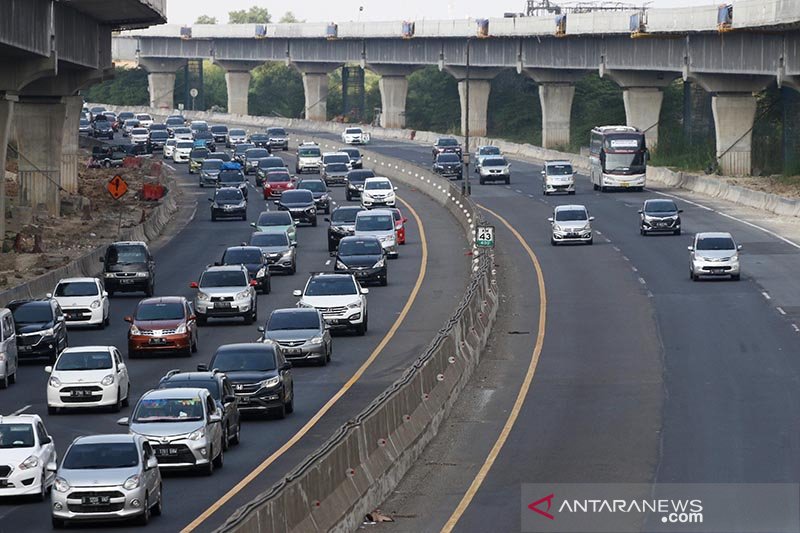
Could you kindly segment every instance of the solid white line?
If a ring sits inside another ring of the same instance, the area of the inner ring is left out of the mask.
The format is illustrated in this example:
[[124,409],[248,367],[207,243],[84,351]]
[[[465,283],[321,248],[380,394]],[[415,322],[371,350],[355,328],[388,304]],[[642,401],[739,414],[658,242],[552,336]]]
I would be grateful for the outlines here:
[[796,326],[798,325],[793,323],[792,326],[795,332],[800,332],[800,327]]
[[332,260],[328,259],[325,264],[326,266],[330,265],[331,261]]
[[174,172],[178,171],[176,169],[176,168],[171,165],[167,163],[163,163],[163,167],[164,166],[168,168]]
[[785,316],[787,313],[780,307],[776,307],[776,308],[780,314]]
[[31,407],[31,405],[27,405],[23,407],[12,413],[11,414],[10,416],[15,416],[21,414],[27,410]]
[[765,299],[770,300],[771,300],[771,296],[766,292],[764,291],[763,290],[761,294],[764,296]]

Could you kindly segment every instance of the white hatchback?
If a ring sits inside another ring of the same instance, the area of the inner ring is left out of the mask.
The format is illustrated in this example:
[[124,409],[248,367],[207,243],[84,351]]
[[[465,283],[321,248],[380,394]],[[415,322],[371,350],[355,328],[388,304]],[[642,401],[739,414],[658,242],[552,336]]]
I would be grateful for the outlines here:
[[51,375],[47,384],[47,401],[49,414],[55,414],[61,409],[110,406],[114,412],[118,412],[122,406],[126,406],[129,400],[130,386],[128,371],[117,348],[113,346],[84,346],[68,348],[61,353],[53,367],[49,366],[44,369]]
[[396,189],[388,178],[384,177],[374,177],[365,179],[363,190],[361,194],[361,205],[366,209],[377,207],[395,207],[396,203]]
[[194,143],[191,141],[178,140],[176,144],[174,149],[172,158],[174,163],[188,163],[190,158],[190,154],[194,147]]
[[53,296],[60,306],[64,314],[67,326],[76,325],[91,325],[103,328],[109,324],[109,298],[99,279],[86,277],[88,278],[66,278],[59,281],[53,292]]
[[46,430],[40,416],[32,414],[20,414],[22,415],[4,416],[0,415],[0,496],[13,496],[34,495],[39,500],[44,501],[48,490],[54,482],[57,465],[57,454],[53,440]]
[[573,242],[589,244],[593,244],[593,235],[591,222],[595,219],[589,215],[586,207],[582,205],[562,205],[555,207],[553,216],[548,219],[552,226],[551,243],[554,246],[561,243]]

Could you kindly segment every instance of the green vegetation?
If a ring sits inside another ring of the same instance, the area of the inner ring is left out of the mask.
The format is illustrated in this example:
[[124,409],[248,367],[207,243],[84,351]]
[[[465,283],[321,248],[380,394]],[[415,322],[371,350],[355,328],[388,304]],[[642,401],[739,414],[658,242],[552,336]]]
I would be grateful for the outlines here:
[[147,105],[149,101],[149,96],[147,76],[147,72],[141,69],[130,69],[116,67],[114,78],[93,86],[82,92],[87,101],[107,103],[117,105],[128,105],[132,106]]
[[195,24],[217,24],[218,22],[216,18],[217,17],[213,17],[206,15],[201,15],[196,19]]
[[408,77],[408,88],[406,114],[406,124],[409,129],[436,131],[447,133],[456,133],[460,128],[460,103],[457,84],[454,78],[445,72],[440,72],[435,66],[427,66],[413,73]]
[[301,74],[295,69],[279,63],[274,63],[260,66],[252,72],[252,79],[249,94],[249,112],[254,115],[275,116],[294,118],[302,116],[304,109],[304,94]]
[[271,16],[267,8],[262,8],[257,6],[253,6],[248,10],[229,11],[229,17],[228,24],[267,24],[271,22]]

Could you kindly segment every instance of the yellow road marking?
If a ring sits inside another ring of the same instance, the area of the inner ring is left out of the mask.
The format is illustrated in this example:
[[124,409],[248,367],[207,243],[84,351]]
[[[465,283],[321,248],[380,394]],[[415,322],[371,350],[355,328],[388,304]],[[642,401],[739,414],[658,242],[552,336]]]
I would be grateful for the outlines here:
[[320,409],[312,418],[285,443],[260,464],[218,500],[211,505],[193,521],[182,529],[182,533],[188,533],[193,531],[241,491],[272,464],[284,454],[314,427],[319,421],[337,402],[362,376],[389,343],[400,327],[415,301],[426,274],[428,253],[426,236],[423,223],[417,212],[403,199],[397,198],[413,216],[419,229],[422,253],[419,273],[415,284],[401,312],[389,330],[367,359],[352,376]]
[[442,529],[442,533],[450,533],[454,528],[474,498],[492,467],[504,445],[520,413],[531,385],[541,354],[545,333],[547,301],[543,273],[537,257],[520,233],[504,218],[498,214],[478,204],[479,207],[495,217],[514,235],[528,255],[535,269],[540,297],[538,330],[536,341],[528,369],[512,409],[501,432],[483,464],[459,503]]

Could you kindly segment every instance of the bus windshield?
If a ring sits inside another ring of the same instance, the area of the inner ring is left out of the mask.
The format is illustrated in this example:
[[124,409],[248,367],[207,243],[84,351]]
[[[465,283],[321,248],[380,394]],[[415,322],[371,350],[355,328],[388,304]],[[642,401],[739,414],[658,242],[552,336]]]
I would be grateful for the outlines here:
[[646,170],[645,153],[642,151],[631,153],[606,153],[605,158],[603,171],[607,173],[620,174],[643,174]]

